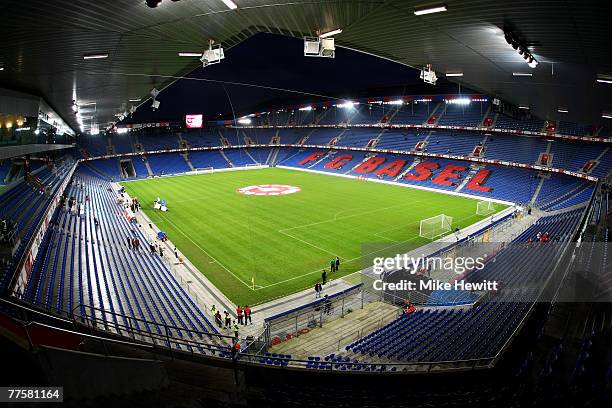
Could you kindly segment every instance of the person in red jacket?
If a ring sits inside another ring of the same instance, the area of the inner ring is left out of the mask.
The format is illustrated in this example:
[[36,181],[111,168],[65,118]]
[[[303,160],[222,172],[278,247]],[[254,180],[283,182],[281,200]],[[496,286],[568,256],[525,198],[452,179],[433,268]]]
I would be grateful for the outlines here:
[[252,324],[252,322],[251,313],[252,313],[251,309],[247,304],[244,309],[244,323],[245,325],[249,323]]
[[241,346],[239,341],[236,341],[232,347],[231,350],[233,359],[236,359],[241,350]]
[[416,308],[412,303],[408,303],[410,304],[406,307],[405,312],[406,314],[410,314],[416,312]]
[[243,324],[243,311],[239,305],[238,305],[236,309],[236,312],[238,320],[238,324]]

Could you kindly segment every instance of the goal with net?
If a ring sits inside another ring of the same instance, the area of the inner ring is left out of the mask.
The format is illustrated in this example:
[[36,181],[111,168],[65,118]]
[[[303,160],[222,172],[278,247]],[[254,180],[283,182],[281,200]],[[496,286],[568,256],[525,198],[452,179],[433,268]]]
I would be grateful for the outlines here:
[[491,214],[495,212],[495,207],[493,202],[485,200],[486,201],[479,201],[477,204],[476,214],[478,215],[485,216]]
[[202,174],[209,173],[214,173],[215,171],[214,167],[203,167],[201,168],[197,168],[191,171],[185,173],[185,174],[192,175]]
[[421,220],[420,225],[420,236],[432,240],[445,234],[452,231],[452,224],[453,218],[447,215],[441,214],[433,217]]

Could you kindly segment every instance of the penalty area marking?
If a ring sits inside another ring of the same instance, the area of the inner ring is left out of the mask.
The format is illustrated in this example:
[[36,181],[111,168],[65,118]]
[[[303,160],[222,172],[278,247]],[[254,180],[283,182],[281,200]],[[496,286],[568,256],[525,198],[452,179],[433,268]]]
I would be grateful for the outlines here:
[[[365,254],[349,259],[344,259],[344,264],[360,259],[362,257],[378,253],[397,246],[403,244],[413,241],[419,238],[419,236],[415,236],[403,241],[393,241],[394,243],[390,245],[372,252]],[[317,270],[299,275],[280,281],[264,286],[256,288],[255,290],[265,289],[271,287],[308,276],[316,273],[320,273],[322,269],[317,269]],[[460,222],[471,218],[477,216],[477,214],[472,214],[472,215],[464,217],[457,221]],[[361,272],[358,270],[342,276],[338,278],[342,278]],[[286,233],[282,232],[283,234],[297,239],[297,238]],[[312,244],[305,242],[310,245]]]

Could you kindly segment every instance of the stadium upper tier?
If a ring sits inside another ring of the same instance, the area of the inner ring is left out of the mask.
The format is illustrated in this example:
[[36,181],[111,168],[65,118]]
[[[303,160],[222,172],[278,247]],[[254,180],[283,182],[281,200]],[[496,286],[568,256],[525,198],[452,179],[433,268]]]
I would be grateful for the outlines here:
[[[561,174],[552,174],[538,177],[538,173],[530,169],[488,164],[482,164],[439,158],[416,157],[408,154],[393,154],[362,151],[338,150],[331,148],[302,148],[298,147],[258,148],[248,148],[196,151],[185,153],[157,153],[87,161],[82,164],[90,172],[106,179],[116,181],[184,173],[195,170],[213,169],[227,169],[237,167],[261,165],[275,165],[378,180],[410,185],[420,188],[427,188],[518,203],[534,203],[547,210],[555,210],[586,203],[593,190],[593,182]],[[127,176],[123,169],[126,164],[135,171]]]
[[[436,156],[445,155],[472,161],[499,162],[521,165],[540,165],[545,168],[558,169],[598,177],[606,176],[612,164],[612,152],[607,143],[601,143],[556,139],[542,136],[523,136],[507,134],[443,129],[403,129],[350,127],[346,128],[242,128],[238,127],[177,132],[163,129],[151,129],[110,136],[83,137],[79,144],[79,151],[76,155],[85,158],[93,158],[105,155],[116,155],[142,153],[175,149],[194,149],[257,145],[293,145],[338,147],[339,149],[396,150],[423,156]],[[116,159],[107,165],[115,166]]]
[[379,124],[402,125],[420,125],[499,129],[515,131],[572,136],[609,137],[610,132],[608,128],[562,121],[550,121],[532,117],[527,114],[520,120],[497,112],[491,105],[487,98],[477,95],[445,97],[440,96],[389,97],[377,100],[372,98],[333,103],[323,103],[256,113],[242,117],[239,123],[266,127],[354,125]]

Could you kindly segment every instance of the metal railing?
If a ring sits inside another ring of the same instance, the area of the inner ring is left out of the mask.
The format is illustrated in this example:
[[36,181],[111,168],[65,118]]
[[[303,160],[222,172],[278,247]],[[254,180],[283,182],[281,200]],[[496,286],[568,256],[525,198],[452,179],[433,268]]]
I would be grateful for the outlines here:
[[[92,335],[96,334],[100,335],[105,334],[141,344],[150,344],[172,350],[185,350],[191,353],[205,354],[207,350],[213,352],[225,352],[229,350],[234,341],[234,337],[217,333],[185,328],[129,316],[87,305],[78,304],[70,311],[65,311],[59,315],[55,315],[49,312],[38,311],[0,298],[3,302],[18,306],[23,310],[29,312],[24,316],[19,316],[23,320],[27,320],[33,312],[38,316],[42,316],[68,323],[77,332],[85,331]],[[35,302],[25,301],[34,306],[46,307]],[[14,298],[19,299],[19,294],[15,294]]]
[[265,339],[268,346],[273,342],[283,341],[303,334],[313,328],[320,327],[329,320],[338,317],[342,317],[354,309],[363,308],[364,302],[362,294],[362,284],[358,284],[338,293],[331,295],[326,298],[319,298],[309,303],[282,313],[266,318],[264,322],[266,328]]

